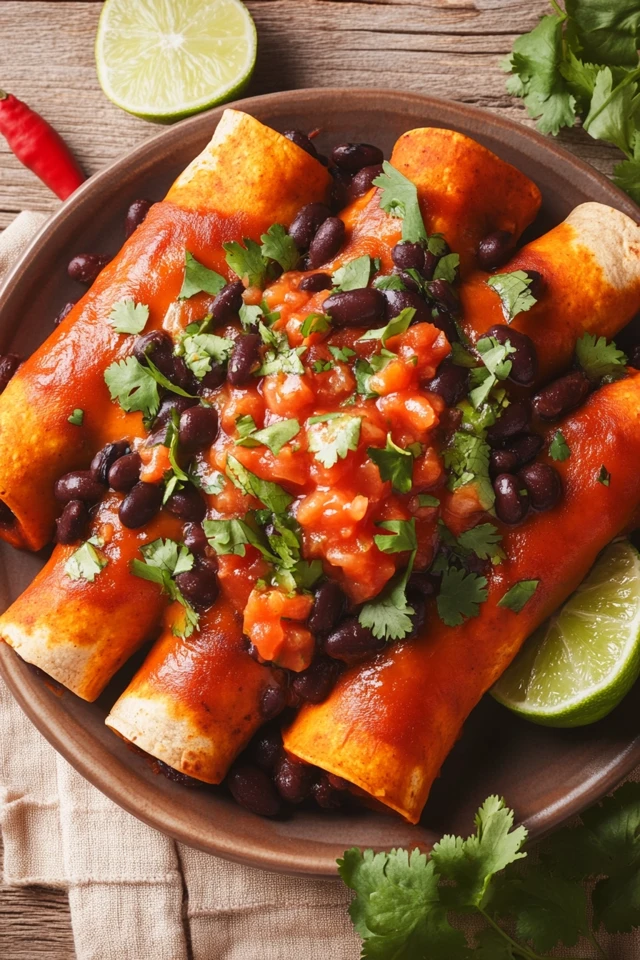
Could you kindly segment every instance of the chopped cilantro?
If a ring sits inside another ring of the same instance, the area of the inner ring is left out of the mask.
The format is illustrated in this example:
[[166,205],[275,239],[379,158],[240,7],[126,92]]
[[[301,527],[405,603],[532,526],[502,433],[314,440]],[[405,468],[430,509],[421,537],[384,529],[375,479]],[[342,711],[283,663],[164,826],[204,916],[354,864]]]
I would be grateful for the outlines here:
[[623,351],[619,350],[612,340],[609,344],[604,336],[597,338],[592,334],[586,333],[576,342],[576,354],[578,362],[589,379],[596,381],[606,378],[611,380],[616,379],[624,375],[626,371],[627,358]]
[[474,408],[479,409],[489,398],[491,392],[498,380],[507,379],[511,371],[512,363],[507,357],[516,352],[508,340],[504,345],[499,343],[494,337],[484,337],[478,341],[476,348],[481,356],[482,366],[473,368],[470,375],[470,383],[472,388],[469,394],[469,399]]
[[354,365],[354,371],[356,378],[356,389],[357,393],[367,399],[375,398],[379,395],[369,389],[369,378],[374,372],[372,365],[363,358],[358,358]]
[[259,327],[260,335],[269,347],[265,354],[260,368],[255,372],[255,376],[264,376],[277,373],[294,374],[300,375],[304,373],[304,366],[300,358],[305,353],[307,348],[303,346],[295,348],[291,348],[286,334],[272,329],[260,322]]
[[555,434],[549,446],[549,455],[553,460],[562,462],[568,458],[571,452],[569,447],[562,432],[559,429]]
[[210,545],[218,555],[236,555],[244,558],[246,551],[246,545],[252,545],[262,553],[265,558],[272,562],[276,562],[276,557],[269,551],[267,540],[243,519],[218,520],[205,520],[202,525]]
[[267,265],[262,255],[262,250],[259,244],[252,239],[244,238],[244,246],[237,241],[231,241],[223,243],[226,261],[229,267],[243,282],[247,286],[264,288],[267,278]]
[[419,507],[439,507],[440,503],[439,499],[434,496],[426,494],[419,494],[417,499]]
[[226,279],[216,272],[206,267],[195,258],[190,252],[185,250],[185,268],[182,286],[178,295],[179,300],[188,299],[199,292],[205,292],[214,296],[218,294],[226,284]]
[[329,351],[335,360],[341,362],[347,362],[356,355],[356,351],[348,347],[340,347],[329,345]]
[[493,488],[489,475],[489,467],[490,447],[484,438],[458,429],[454,435],[449,446],[444,452],[444,459],[445,465],[451,472],[448,487],[453,490],[472,482],[476,483],[479,501],[484,509],[490,509],[495,499]]
[[349,452],[357,449],[360,434],[362,417],[347,414],[338,414],[330,418],[326,414],[324,418],[325,423],[318,418],[310,418],[308,422],[311,426],[308,430],[308,448],[325,468],[330,468],[336,464],[339,459],[345,459]]
[[381,290],[387,290],[406,291],[406,286],[401,277],[392,273],[391,275],[376,277],[373,281],[372,287]]
[[330,329],[331,325],[331,317],[322,313],[310,313],[305,319],[300,329],[301,336],[306,337],[316,333],[324,333]]
[[139,334],[145,328],[149,315],[149,307],[142,303],[136,304],[131,298],[118,302],[114,305],[109,315],[108,320],[110,324],[118,333],[125,334]]
[[377,597],[363,605],[359,614],[359,623],[372,630],[374,637],[388,641],[399,640],[410,635],[414,627],[411,617],[415,613],[415,609],[408,603],[406,595],[406,587],[413,568],[416,552],[414,546],[405,570],[396,574]]
[[248,330],[256,325],[263,314],[262,306],[254,305],[248,305],[243,303],[239,311],[239,316],[243,330]]
[[253,428],[241,433],[241,437],[235,444],[241,446],[248,446],[265,445],[276,457],[283,446],[299,433],[300,425],[297,419],[290,419],[276,422],[265,428],[257,430],[250,417]]
[[104,371],[104,378],[110,392],[111,399],[118,402],[124,412],[142,411],[146,417],[154,417],[159,408],[159,395],[157,382],[148,368],[142,366],[135,357],[131,356],[123,360],[114,362]]
[[472,552],[479,558],[483,560],[489,559],[494,564],[498,563],[506,556],[500,546],[502,537],[495,526],[491,523],[482,523],[463,532],[458,538],[457,543],[465,550]]
[[383,161],[383,173],[373,180],[373,184],[381,189],[380,206],[383,210],[392,216],[402,218],[402,239],[407,241],[414,242],[428,239],[420,208],[416,186],[388,162]]
[[498,274],[489,278],[486,282],[499,296],[502,302],[502,310],[508,324],[519,314],[529,310],[535,305],[537,301],[530,291],[532,279],[526,272],[520,270],[509,273]]
[[281,224],[273,224],[266,233],[261,236],[262,246],[262,257],[270,259],[278,263],[284,272],[294,269],[300,257],[299,252],[293,239]]
[[520,612],[536,591],[540,581],[534,579],[519,581],[506,592],[498,602],[498,606],[507,608],[516,613]]
[[236,419],[235,424],[240,438],[248,438],[257,428],[254,420],[251,415],[242,415]]
[[376,526],[390,532],[386,534],[374,534],[374,542],[380,551],[390,554],[408,551],[413,551],[417,549],[416,525],[415,518],[408,520],[392,520],[379,522]]
[[404,308],[404,309],[384,327],[369,330],[358,339],[362,341],[380,339],[385,347],[387,340],[406,331],[414,319],[415,313],[415,308]]
[[95,578],[108,563],[107,558],[96,549],[97,542],[90,539],[82,544],[67,560],[64,566],[65,572],[70,579],[94,582]]
[[273,482],[264,480],[248,470],[235,458],[229,455],[227,459],[226,474],[233,484],[244,493],[253,496],[272,512],[277,515],[284,513],[294,498],[281,487]]
[[199,626],[199,616],[183,595],[175,582],[172,578],[181,573],[191,570],[194,563],[194,557],[185,545],[172,540],[160,538],[140,547],[140,551],[145,560],[132,559],[131,570],[134,575],[146,580],[159,584],[172,600],[181,604],[184,609],[184,621],[181,627],[174,625],[173,634],[183,639],[188,638]]
[[449,253],[440,257],[437,263],[433,275],[433,280],[443,279],[452,284],[456,281],[458,273],[460,259],[458,253]]
[[167,425],[167,432],[165,438],[164,445],[170,449],[168,454],[171,467],[171,476],[165,476],[166,482],[163,499],[165,504],[176,489],[182,489],[185,483],[189,482],[191,478],[181,467],[178,461],[179,439],[179,414],[174,408],[171,412],[171,417]]
[[75,408],[72,414],[67,418],[69,423],[73,424],[78,426],[83,424],[84,416],[84,411],[80,408]]
[[385,481],[391,481],[393,489],[397,492],[403,494],[409,493],[412,486],[413,458],[411,451],[400,448],[393,442],[390,432],[387,436],[385,448],[377,448],[369,447],[366,452],[378,467],[381,479]]
[[220,337],[213,334],[199,333],[192,336],[186,336],[181,342],[181,348],[184,352],[184,360],[186,365],[200,381],[211,369],[211,360],[219,364],[225,364],[229,359],[234,347],[234,342],[227,338]]
[[369,255],[363,255],[349,262],[338,269],[332,275],[332,281],[336,292],[339,291],[347,291],[367,287],[372,273],[379,269],[379,261],[370,257]]
[[479,612],[479,604],[485,601],[487,597],[487,582],[486,578],[452,566],[443,571],[440,588],[436,603],[440,619],[448,626],[457,626],[463,623],[465,619],[477,616]]
[[332,365],[331,361],[316,360],[312,365],[312,369],[314,373],[320,373],[327,372],[331,370],[333,365]]
[[467,368],[473,368],[477,366],[477,360],[460,342],[453,342],[451,345],[451,360],[455,365]]
[[608,487],[610,485],[611,475],[604,464],[600,468],[599,474],[597,478],[597,482],[603,485]]

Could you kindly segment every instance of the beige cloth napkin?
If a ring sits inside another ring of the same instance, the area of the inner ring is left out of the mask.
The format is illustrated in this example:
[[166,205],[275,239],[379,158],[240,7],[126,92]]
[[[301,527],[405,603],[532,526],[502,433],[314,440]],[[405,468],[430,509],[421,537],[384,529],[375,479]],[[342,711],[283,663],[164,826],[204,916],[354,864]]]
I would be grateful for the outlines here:
[[[4,844],[4,879],[7,884],[50,886],[68,888],[77,960],[271,960],[355,960],[360,951],[345,910],[351,897],[339,881],[312,881],[285,877],[239,866],[177,844],[120,809],[74,771],[36,731],[0,681],[0,823]],[[0,236],[0,279],[47,218],[44,214],[22,212]]]

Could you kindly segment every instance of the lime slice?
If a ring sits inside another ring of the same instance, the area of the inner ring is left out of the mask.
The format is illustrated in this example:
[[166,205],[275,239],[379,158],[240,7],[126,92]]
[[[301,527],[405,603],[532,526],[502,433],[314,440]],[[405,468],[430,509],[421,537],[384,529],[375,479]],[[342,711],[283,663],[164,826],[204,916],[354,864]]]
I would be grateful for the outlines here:
[[197,112],[232,98],[239,93],[249,80],[255,64],[257,42],[255,26],[248,11],[240,0],[106,0],[101,12],[96,41],[96,60],[99,81],[107,97],[124,110],[148,120],[169,122]]
[[640,554],[627,540],[613,543],[602,553],[586,579],[558,612],[541,626],[527,641],[518,655],[492,689],[493,697],[514,712],[536,723],[560,727],[580,726],[592,723],[608,714],[625,696],[640,673]]

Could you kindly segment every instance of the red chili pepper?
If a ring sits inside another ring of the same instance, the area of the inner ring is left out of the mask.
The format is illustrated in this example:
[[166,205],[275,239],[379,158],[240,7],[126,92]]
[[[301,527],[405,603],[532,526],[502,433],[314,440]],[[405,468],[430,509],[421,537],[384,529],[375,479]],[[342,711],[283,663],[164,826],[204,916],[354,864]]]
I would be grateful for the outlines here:
[[46,120],[13,95],[0,89],[0,131],[6,139],[12,152],[25,166],[31,170],[60,198],[64,200],[79,187],[86,178],[69,149],[61,137]]

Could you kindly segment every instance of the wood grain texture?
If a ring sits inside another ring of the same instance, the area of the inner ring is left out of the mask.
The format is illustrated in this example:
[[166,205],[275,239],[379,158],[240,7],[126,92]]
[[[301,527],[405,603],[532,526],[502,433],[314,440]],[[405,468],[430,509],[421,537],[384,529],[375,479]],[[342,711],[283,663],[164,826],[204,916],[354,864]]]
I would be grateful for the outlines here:
[[[260,34],[258,62],[249,94],[312,86],[377,86],[416,91],[478,105],[530,124],[522,106],[506,94],[499,64],[519,34],[532,28],[549,6],[544,0],[293,0],[247,0]],[[0,86],[15,93],[48,118],[71,145],[87,173],[93,173],[159,130],[157,126],[124,114],[103,96],[96,79],[93,51],[95,32],[101,6],[99,2],[0,0]],[[5,960],[73,960],[74,953],[68,905],[63,891],[0,887],[0,956]],[[0,228],[7,225],[20,209],[54,210],[58,202],[42,184],[17,162],[0,137]],[[560,139],[570,149],[608,174],[620,154],[576,130],[564,132]]]

